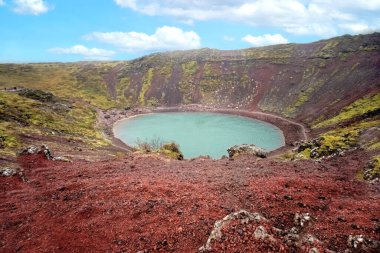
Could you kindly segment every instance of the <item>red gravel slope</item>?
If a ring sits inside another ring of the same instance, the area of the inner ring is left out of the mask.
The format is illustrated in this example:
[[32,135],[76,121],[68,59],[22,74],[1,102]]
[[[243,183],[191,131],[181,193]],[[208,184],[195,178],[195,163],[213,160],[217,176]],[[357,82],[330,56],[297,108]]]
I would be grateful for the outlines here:
[[[335,158],[322,163],[311,161],[284,162],[271,159],[261,159],[242,157],[232,161],[225,159],[215,161],[201,158],[187,161],[177,161],[151,155],[127,155],[123,158],[95,163],[85,162],[68,163],[47,161],[36,155],[20,157],[19,164],[24,168],[25,182],[17,177],[0,177],[0,252],[189,252],[195,252],[205,243],[216,221],[231,213],[242,209],[252,212],[258,212],[268,219],[268,225],[284,230],[290,229],[293,225],[293,218],[296,213],[310,213],[312,220],[305,232],[313,235],[322,242],[319,249],[341,251],[347,249],[348,235],[363,235],[367,238],[379,240],[380,212],[380,186],[357,181],[355,177],[358,168],[363,168],[366,155],[357,150],[348,156]],[[249,228],[236,232],[229,230],[217,247],[225,252],[278,252],[258,245],[254,241],[238,239],[251,232]],[[279,239],[273,249],[284,249],[280,252],[303,252],[288,247]]]

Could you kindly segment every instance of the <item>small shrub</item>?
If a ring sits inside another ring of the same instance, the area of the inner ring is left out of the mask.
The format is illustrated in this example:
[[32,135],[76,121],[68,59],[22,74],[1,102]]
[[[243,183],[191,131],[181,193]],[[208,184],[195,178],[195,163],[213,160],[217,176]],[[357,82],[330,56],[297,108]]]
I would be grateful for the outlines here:
[[174,142],[170,142],[163,145],[162,146],[159,152],[164,154],[170,157],[174,158],[178,160],[183,160],[183,155],[179,148],[179,145]]
[[159,137],[155,136],[154,138],[150,140],[146,139],[145,140],[137,139],[136,143],[137,149],[148,153],[151,152],[158,151],[164,144],[162,140]]
[[174,142],[165,143],[158,137],[154,137],[154,138],[149,141],[150,140],[141,141],[143,140],[139,139],[136,142],[136,149],[142,152],[147,153],[155,152],[158,153],[163,154],[169,157],[180,160],[183,160],[183,155],[179,148],[179,145]]

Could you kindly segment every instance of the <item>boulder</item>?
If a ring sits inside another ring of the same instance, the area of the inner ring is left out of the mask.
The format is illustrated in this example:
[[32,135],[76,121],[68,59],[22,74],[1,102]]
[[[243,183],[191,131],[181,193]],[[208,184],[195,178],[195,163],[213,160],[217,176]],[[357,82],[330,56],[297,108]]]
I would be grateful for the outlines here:
[[38,149],[37,147],[33,146],[29,146],[25,148],[20,152],[20,155],[26,155],[37,154],[39,150]]
[[[240,211],[234,212],[215,222],[214,227],[209,236],[206,242],[202,247],[198,249],[198,253],[215,252],[237,252],[237,249],[242,250],[238,252],[302,252],[313,253],[324,252],[325,247],[313,234],[307,234],[305,229],[306,225],[311,218],[310,214],[307,213],[294,215],[295,226],[288,230],[284,230],[274,227],[272,222],[258,213],[252,213],[241,209]],[[257,251],[252,250],[257,248]]]
[[376,156],[378,157],[374,157],[371,161],[370,160],[367,164],[364,170],[363,175],[364,180],[366,180],[372,182],[379,182],[380,178],[380,156]]
[[349,248],[346,252],[380,252],[380,241],[370,239],[362,235],[349,235],[347,242],[347,244]]
[[42,154],[49,160],[53,160],[54,158],[54,157],[51,152],[51,151],[47,145],[43,144],[40,149],[34,146],[29,146],[23,149],[19,154],[22,155],[29,155],[38,154]]
[[263,149],[256,146],[252,144],[239,144],[241,145],[236,145],[227,149],[228,155],[229,153],[229,158],[233,158],[239,155],[244,154],[251,155],[259,157],[264,158],[267,156],[267,152]]
[[7,167],[2,167],[4,168],[0,168],[0,176],[3,177],[10,177],[15,175],[19,172],[16,169]]
[[[222,230],[226,227],[233,221],[237,221],[242,224],[246,224],[252,221],[256,223],[260,223],[261,221],[266,222],[266,219],[258,213],[251,213],[245,210],[241,210],[230,214],[226,216],[221,220],[216,221],[214,225],[214,229],[211,232],[207,240],[206,244],[199,248],[198,252],[207,252],[212,250],[212,245],[215,241],[219,241],[222,239],[223,235]],[[266,234],[265,229],[264,230],[260,232],[261,234],[261,232]],[[259,236],[265,236],[263,235],[259,234],[261,235]]]

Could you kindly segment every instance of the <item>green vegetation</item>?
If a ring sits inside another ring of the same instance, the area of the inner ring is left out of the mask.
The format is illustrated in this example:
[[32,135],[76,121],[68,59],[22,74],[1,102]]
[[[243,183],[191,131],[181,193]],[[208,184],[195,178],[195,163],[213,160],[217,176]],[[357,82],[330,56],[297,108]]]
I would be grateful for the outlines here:
[[193,99],[194,83],[193,79],[198,69],[198,65],[196,61],[191,61],[184,63],[181,65],[182,69],[182,79],[179,83],[179,88],[183,97],[183,100],[182,98],[184,104],[188,104],[194,102],[192,101]]
[[344,108],[343,109],[338,115],[330,119],[321,122],[313,126],[313,128],[319,128],[342,122],[347,120],[373,112],[380,109],[380,93],[378,93],[374,95],[369,97],[365,97],[355,101],[355,102]]
[[213,63],[208,62],[204,65],[203,70],[203,74],[202,79],[200,82],[200,88],[202,95],[202,102],[212,104],[214,103],[216,99],[215,97],[215,93],[218,89],[220,87],[222,76],[217,69],[216,66],[214,67]]
[[248,49],[244,51],[244,56],[250,59],[270,59],[274,62],[279,64],[283,64],[287,63],[289,58],[291,57],[293,53],[295,48],[295,44],[287,44],[285,45],[269,46],[261,48],[254,48]]
[[306,88],[301,89],[301,91],[298,96],[296,101],[295,101],[284,110],[284,114],[287,116],[292,116],[297,110],[300,107],[310,100],[310,98],[314,92],[322,87],[325,83],[322,77],[317,78],[314,76],[318,74],[318,73],[314,67],[310,67],[312,68],[306,68],[303,74],[302,84],[307,84]]
[[316,139],[313,140],[300,146],[297,151],[298,155],[295,155],[301,158],[316,158],[325,157],[331,155],[336,155],[345,150],[348,150],[354,147],[358,146],[359,139],[361,132],[372,127],[380,126],[380,120],[371,120],[369,121],[363,121],[355,123],[347,127],[341,128],[337,128],[322,134]]
[[327,59],[331,58],[335,56],[336,47],[339,45],[339,41],[337,40],[328,40],[325,44],[315,55],[317,57],[324,58],[322,59]]
[[131,93],[130,88],[131,90],[130,83],[130,78],[128,77],[122,77],[119,82],[116,86],[116,93],[117,91],[116,99],[121,106],[131,106],[133,102],[133,98],[130,93]]
[[179,148],[179,145],[174,142],[164,143],[163,142],[159,137],[157,137],[150,140],[151,141],[145,140],[146,141],[138,140],[137,143],[137,148],[136,146],[137,151],[144,153],[155,153],[162,154],[170,158],[176,159],[179,160],[183,160],[183,155]]
[[144,80],[142,86],[139,96],[138,100],[139,100],[140,105],[146,105],[146,99],[145,97],[146,93],[149,89],[152,83],[153,74],[153,70],[151,67],[148,71]]
[[378,180],[380,179],[380,155],[378,155],[373,157],[372,157],[370,161],[367,163],[366,167],[362,170],[358,171],[357,176],[358,179],[361,180],[365,180],[369,181]]
[[22,144],[20,134],[44,136],[60,136],[64,138],[81,140],[91,146],[96,147],[108,145],[108,142],[104,140],[100,131],[95,129],[96,117],[96,111],[83,102],[79,102],[71,103],[54,96],[49,99],[57,102],[39,102],[40,94],[46,94],[40,91],[27,90],[28,96],[36,98],[34,99],[25,97],[23,90],[19,94],[15,92],[0,91],[0,155],[15,155],[17,150]]
[[160,148],[159,153],[163,154],[174,159],[181,160],[183,160],[183,155],[179,148],[179,145],[174,142],[170,142],[165,144]]
[[113,101],[108,93],[105,81],[102,76],[117,64],[115,63],[85,63],[81,64],[67,63],[46,63],[42,64],[25,64],[21,65],[9,64],[0,64],[0,87],[6,88],[19,87],[29,88],[51,93],[58,97],[65,98],[77,98],[91,103],[91,104],[103,109],[107,109],[117,106],[116,101]]

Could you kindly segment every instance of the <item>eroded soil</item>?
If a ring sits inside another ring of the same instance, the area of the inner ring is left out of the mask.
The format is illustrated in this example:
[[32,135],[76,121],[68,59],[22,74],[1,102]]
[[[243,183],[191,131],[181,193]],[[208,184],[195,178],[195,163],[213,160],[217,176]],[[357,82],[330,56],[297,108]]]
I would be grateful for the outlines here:
[[[269,225],[285,231],[293,226],[295,213],[310,213],[312,220],[305,230],[322,242],[319,249],[341,251],[347,249],[348,235],[361,235],[376,240],[380,240],[380,184],[370,184],[356,180],[356,174],[368,157],[362,151],[355,151],[345,156],[334,158],[320,163],[313,161],[292,161],[286,162],[274,159],[257,159],[242,156],[234,160],[223,159],[216,161],[204,158],[181,161],[171,160],[153,155],[128,154],[120,158],[96,163],[81,161],[70,163],[49,161],[38,155],[22,156],[18,161],[23,170],[25,183],[20,177],[0,178],[1,209],[0,224],[0,252],[192,252],[196,252],[206,241],[216,221],[231,213],[242,209],[252,212],[258,212],[268,219]],[[246,230],[228,231],[228,235],[218,247],[218,252],[272,252],[285,247],[263,248],[247,239],[252,231]]]

